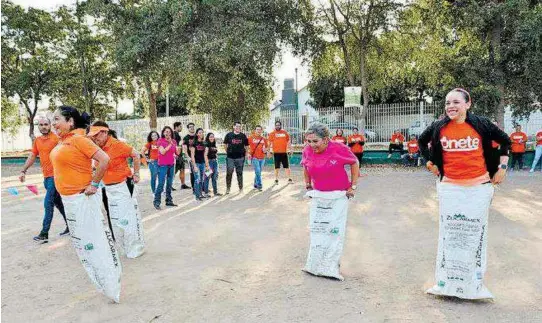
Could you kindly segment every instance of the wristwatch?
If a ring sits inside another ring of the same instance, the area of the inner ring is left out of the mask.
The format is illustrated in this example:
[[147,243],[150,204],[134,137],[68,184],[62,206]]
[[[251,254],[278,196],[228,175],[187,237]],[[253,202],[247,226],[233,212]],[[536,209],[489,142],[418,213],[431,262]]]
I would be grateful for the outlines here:
[[505,171],[507,168],[507,164],[500,164],[499,167],[500,169],[504,169]]

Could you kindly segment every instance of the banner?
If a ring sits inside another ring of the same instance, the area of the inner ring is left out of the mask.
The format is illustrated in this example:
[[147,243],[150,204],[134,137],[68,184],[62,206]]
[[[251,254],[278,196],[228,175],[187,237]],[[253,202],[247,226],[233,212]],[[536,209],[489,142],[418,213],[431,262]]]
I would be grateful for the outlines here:
[[361,87],[345,87],[344,90],[344,105],[345,107],[350,106],[356,106],[360,107],[361,105]]

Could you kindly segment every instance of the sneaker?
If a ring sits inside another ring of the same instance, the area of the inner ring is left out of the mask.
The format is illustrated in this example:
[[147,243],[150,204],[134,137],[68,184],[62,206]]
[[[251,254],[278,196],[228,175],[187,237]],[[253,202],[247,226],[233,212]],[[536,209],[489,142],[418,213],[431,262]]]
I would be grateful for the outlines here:
[[170,206],[173,207],[178,206],[172,202],[166,202],[166,206]]
[[203,193],[202,196],[204,198],[211,198],[211,195],[207,193]]
[[186,184],[182,184],[181,187],[182,190],[186,189],[190,189],[192,187],[187,186]]
[[276,185],[280,184],[279,183],[278,179],[276,179],[274,183]]
[[387,158],[390,159],[392,156],[392,154],[388,154]]
[[171,189],[172,191],[176,191],[177,189],[173,187]]
[[529,173],[534,173],[534,169],[530,169]]
[[230,189],[228,188],[225,193],[225,195],[231,194],[230,193]]
[[216,192],[215,191],[214,196],[223,196],[223,194]]
[[58,235],[62,236],[67,235],[70,233],[70,232],[68,227],[66,227],[66,229]]
[[257,189],[261,192],[264,190],[262,189],[264,188],[260,187]]
[[293,184],[293,180],[291,178],[288,180],[288,184]]
[[48,241],[48,234],[46,233],[40,233],[39,235],[34,237],[33,240],[39,242],[43,243],[47,243]]
[[203,201],[203,199],[201,197],[197,196],[195,198],[196,201]]
[[161,210],[161,208],[159,204],[154,204],[155,209],[157,210]]

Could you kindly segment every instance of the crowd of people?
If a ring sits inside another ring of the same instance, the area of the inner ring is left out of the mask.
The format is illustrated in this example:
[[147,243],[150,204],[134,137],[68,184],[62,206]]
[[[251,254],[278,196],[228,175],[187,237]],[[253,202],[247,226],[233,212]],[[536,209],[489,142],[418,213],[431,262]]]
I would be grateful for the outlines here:
[[[93,248],[104,248],[103,253],[120,269],[116,246],[130,258],[136,258],[144,253],[144,241],[135,185],[139,182],[141,161],[148,166],[154,207],[160,211],[165,190],[165,206],[175,207],[173,196],[175,175],[179,172],[180,190],[191,189],[196,201],[201,201],[214,196],[221,196],[218,186],[218,149],[215,135],[191,123],[186,124],[187,134],[181,137],[183,126],[179,122],[148,134],[146,144],[139,150],[120,140],[106,122],[96,121],[91,125],[89,116],[70,106],[61,106],[55,112],[52,122],[44,117],[39,118],[38,127],[42,135],[35,140],[32,151],[21,170],[20,181],[24,182],[27,169],[40,157],[46,192],[44,203],[45,213],[41,231],[33,240],[47,242],[55,206],[63,217],[67,227],[60,235],[70,234],[75,248],[90,277],[105,294],[109,295],[106,287],[100,285],[100,266],[106,266],[106,261],[94,266],[88,266],[87,251]],[[419,137],[411,135],[405,149],[405,136],[399,131],[394,132],[389,142],[388,158],[398,151],[406,166],[416,166],[422,162],[438,179],[439,203],[453,215],[472,211],[461,209],[462,205],[479,205],[473,215],[485,223],[494,187],[503,181],[508,167],[508,153],[512,152],[512,169],[518,164],[522,169],[527,136],[518,125],[515,132],[508,136],[488,119],[470,113],[471,99],[469,93],[462,89],[454,89],[447,94],[445,110],[446,116],[430,125]],[[356,127],[348,138],[340,128],[332,137],[328,127],[316,122],[306,132],[301,164],[303,168],[306,190],[322,192],[345,192],[341,198],[352,198],[355,194],[366,140]],[[280,168],[284,169],[288,184],[293,183],[290,167],[290,157],[293,151],[289,133],[282,128],[282,122],[276,121],[274,130],[266,138],[260,125],[256,126],[249,136],[242,132],[241,122],[234,122],[232,131],[226,134],[223,142],[226,154],[226,194],[231,194],[233,175],[235,171],[239,192],[244,190],[243,172],[245,164],[252,165],[255,174],[252,188],[263,191],[262,170],[268,157],[274,159],[274,185],[279,184]],[[437,267],[436,276],[438,284],[428,292],[462,297],[460,293],[443,286],[446,274]],[[95,224],[93,232],[80,227],[89,214],[107,220],[102,227],[100,223]],[[535,158],[531,168],[532,172],[542,156],[542,130],[536,134]],[[485,250],[477,251],[484,265],[475,273],[482,277],[485,270]],[[440,260],[445,241],[441,238],[437,266],[445,266]],[[186,184],[185,167],[189,168],[191,187]],[[441,226],[441,237],[445,236],[447,228]],[[346,164],[350,166],[350,175],[345,169]],[[85,239],[94,241],[83,245]],[[482,287],[480,278],[476,288]]]

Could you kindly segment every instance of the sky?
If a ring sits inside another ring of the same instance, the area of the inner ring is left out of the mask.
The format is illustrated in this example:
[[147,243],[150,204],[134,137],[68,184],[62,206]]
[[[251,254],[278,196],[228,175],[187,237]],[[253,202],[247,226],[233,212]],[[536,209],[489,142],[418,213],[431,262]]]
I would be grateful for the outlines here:
[[[273,72],[275,80],[273,87],[275,95],[273,101],[281,99],[281,95],[283,87],[283,82],[285,78],[295,78],[295,68],[298,67],[298,89],[302,88],[308,84],[310,77],[308,65],[302,65],[302,59],[294,56],[289,48],[284,48],[281,54],[282,58],[281,62],[277,61]],[[47,10],[52,10],[59,6],[74,4],[76,0],[12,0],[13,3],[26,7],[34,7]],[[133,110],[133,105],[131,100],[123,100],[119,105],[119,113],[131,113]]]

